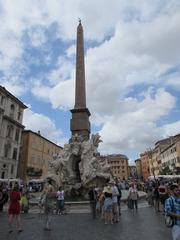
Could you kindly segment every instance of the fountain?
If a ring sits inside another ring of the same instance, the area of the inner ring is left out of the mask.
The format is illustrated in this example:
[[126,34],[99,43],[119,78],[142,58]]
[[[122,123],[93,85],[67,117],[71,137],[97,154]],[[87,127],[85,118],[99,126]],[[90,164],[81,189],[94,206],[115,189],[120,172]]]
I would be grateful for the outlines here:
[[70,197],[75,197],[75,198],[79,196],[86,195],[87,191],[90,186],[104,186],[106,182],[107,182],[112,178],[109,165],[102,166],[100,162],[97,158],[99,154],[97,149],[101,141],[99,134],[92,134],[90,140],[85,140],[79,135],[75,134],[69,141],[69,144],[65,144],[62,152],[59,156],[54,156],[54,160],[50,163],[49,170],[48,178],[51,178],[53,181],[55,186],[63,186],[66,192],[66,195]]

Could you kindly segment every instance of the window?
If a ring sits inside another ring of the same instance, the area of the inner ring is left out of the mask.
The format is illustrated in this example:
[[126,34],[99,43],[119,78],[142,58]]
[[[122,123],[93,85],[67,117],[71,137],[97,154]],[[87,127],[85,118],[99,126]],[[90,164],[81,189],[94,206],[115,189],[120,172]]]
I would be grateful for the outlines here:
[[5,174],[4,170],[1,175],[1,178],[4,179],[5,175]]
[[19,141],[19,137],[20,131],[19,129],[16,129],[15,140],[17,143]]
[[2,106],[4,103],[5,97],[3,96],[1,96],[0,102]]
[[14,118],[14,114],[15,108],[14,104],[11,104],[10,109],[10,117],[13,118]]
[[35,155],[33,153],[31,159],[31,164],[34,165],[35,163]]
[[13,132],[14,127],[12,125],[8,125],[7,128],[7,132],[6,136],[9,138],[12,138]]
[[16,160],[17,160],[17,148],[14,148],[13,153],[13,159]]
[[4,157],[6,157],[6,159],[9,155],[9,153],[11,146],[10,144],[5,144],[4,147]]
[[18,120],[22,119],[21,118],[21,112],[19,110],[18,115]]
[[14,170],[14,165],[11,165],[11,174],[13,174]]

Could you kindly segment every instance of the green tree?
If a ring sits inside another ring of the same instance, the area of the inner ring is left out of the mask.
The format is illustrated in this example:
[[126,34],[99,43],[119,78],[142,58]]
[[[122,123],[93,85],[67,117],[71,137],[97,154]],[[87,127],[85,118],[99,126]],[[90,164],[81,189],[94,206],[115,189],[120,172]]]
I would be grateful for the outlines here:
[[159,175],[171,175],[172,174],[172,170],[170,170],[169,166],[168,166],[164,167],[164,168],[160,170]]

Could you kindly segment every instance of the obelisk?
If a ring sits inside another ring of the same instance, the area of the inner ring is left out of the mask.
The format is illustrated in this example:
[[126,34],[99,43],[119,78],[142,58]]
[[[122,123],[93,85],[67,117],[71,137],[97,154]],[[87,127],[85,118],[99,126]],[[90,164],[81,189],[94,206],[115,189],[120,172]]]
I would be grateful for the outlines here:
[[75,102],[74,109],[71,110],[72,116],[70,127],[72,134],[72,136],[76,134],[80,135],[84,140],[88,140],[89,139],[90,131],[90,124],[89,119],[90,113],[87,107],[86,106],[86,92],[85,75],[84,54],[84,45],[83,32],[83,28],[80,20],[79,19],[79,24],[77,28],[77,33],[76,54],[76,69],[75,90]]

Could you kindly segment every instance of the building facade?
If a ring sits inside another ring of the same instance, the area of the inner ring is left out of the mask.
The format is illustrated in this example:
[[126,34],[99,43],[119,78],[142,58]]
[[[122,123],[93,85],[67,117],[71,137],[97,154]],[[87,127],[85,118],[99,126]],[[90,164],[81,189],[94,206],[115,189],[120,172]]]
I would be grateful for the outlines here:
[[0,86],[0,178],[6,179],[12,178],[16,178],[17,176],[17,170],[18,166],[19,154],[21,138],[21,134],[24,127],[22,124],[23,116],[24,109],[27,108],[21,101],[4,88],[5,87]]
[[127,180],[129,176],[128,160],[127,156],[126,156],[122,154],[111,154],[113,155],[99,156],[98,159],[101,163],[101,165],[105,165],[108,164],[110,166],[111,172],[114,177],[122,180],[125,179]]
[[155,176],[159,175],[163,169],[165,165],[165,162],[169,160],[165,159],[165,155],[162,154],[165,150],[175,143],[180,135],[175,135],[177,136],[171,136],[168,138],[163,139],[155,143],[155,147],[152,151],[152,155],[150,167],[150,172]]
[[136,159],[135,162],[136,167],[137,177],[138,179],[142,179],[142,172],[141,159]]
[[150,171],[149,156],[149,151],[147,151],[145,152],[140,154],[141,165],[142,169],[142,176],[144,180],[147,180],[150,175]]
[[37,133],[30,130],[26,130],[22,132],[22,137],[20,155],[19,167],[18,176],[23,180],[26,182],[32,179],[41,179],[47,176],[49,165],[49,164],[53,159],[54,156],[56,156],[61,153],[61,152],[63,148],[60,146],[41,136],[40,132]]
[[179,134],[179,138],[175,139],[174,143],[171,144],[160,153],[161,162],[162,166],[162,170],[166,168],[168,168],[172,174],[180,174],[180,136]]

